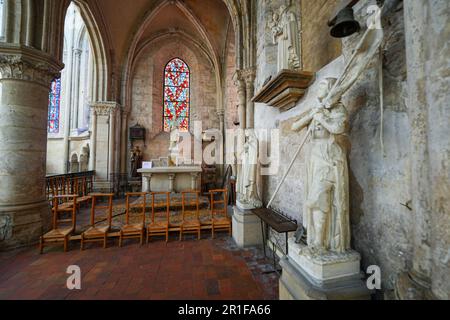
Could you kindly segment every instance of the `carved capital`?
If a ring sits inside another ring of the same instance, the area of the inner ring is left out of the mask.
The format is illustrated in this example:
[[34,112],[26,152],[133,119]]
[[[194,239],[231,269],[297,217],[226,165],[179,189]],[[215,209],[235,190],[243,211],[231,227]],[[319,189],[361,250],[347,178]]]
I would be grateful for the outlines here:
[[245,83],[247,87],[255,85],[254,84],[254,83],[256,76],[256,72],[255,68],[246,68],[248,69],[237,70],[238,79],[245,82]]
[[53,79],[58,78],[63,65],[51,60],[48,56],[41,55],[36,52],[30,50],[21,53],[18,49],[16,54],[12,51],[11,53],[0,53],[0,72],[1,74],[0,79],[3,80],[7,79],[12,80],[20,80],[32,82],[42,85],[49,88]]
[[120,109],[120,105],[116,102],[110,101],[105,101],[103,102],[96,102],[91,104],[91,107],[94,113],[99,116],[112,116]]

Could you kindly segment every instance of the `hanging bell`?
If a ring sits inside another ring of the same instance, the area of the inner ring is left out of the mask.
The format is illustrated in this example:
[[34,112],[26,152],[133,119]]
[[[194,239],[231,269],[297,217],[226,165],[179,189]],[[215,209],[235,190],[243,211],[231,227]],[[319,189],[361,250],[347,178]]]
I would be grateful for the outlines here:
[[331,32],[331,36],[337,38],[343,38],[351,35],[355,33],[360,31],[360,24],[355,20],[353,8],[347,7],[340,11],[334,20],[329,24],[334,27],[332,27]]

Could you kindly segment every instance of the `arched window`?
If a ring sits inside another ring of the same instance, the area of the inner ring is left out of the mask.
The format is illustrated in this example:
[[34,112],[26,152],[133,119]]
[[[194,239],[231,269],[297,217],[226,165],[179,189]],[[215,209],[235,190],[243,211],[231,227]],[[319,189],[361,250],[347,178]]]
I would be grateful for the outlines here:
[[52,133],[55,134],[59,133],[60,123],[60,113],[61,91],[61,79],[58,78],[52,81],[49,95],[48,118],[48,133]]
[[164,131],[169,132],[172,125],[180,130],[185,132],[189,130],[190,100],[190,73],[188,65],[182,60],[178,58],[175,58],[168,62],[165,68],[164,75],[164,111],[163,115],[164,119]]

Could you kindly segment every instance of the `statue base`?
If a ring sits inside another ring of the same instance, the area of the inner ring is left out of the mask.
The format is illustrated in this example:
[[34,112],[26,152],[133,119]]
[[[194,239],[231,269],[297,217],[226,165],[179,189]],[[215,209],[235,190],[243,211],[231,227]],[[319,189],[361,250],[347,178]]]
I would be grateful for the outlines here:
[[289,255],[281,260],[280,264],[283,270],[279,285],[280,300],[366,300],[370,299],[371,292],[367,287],[362,278],[360,270],[360,256],[358,252],[352,250],[342,254],[334,253],[331,252],[323,254],[312,253],[305,245],[296,244],[292,237],[289,241]]
[[249,210],[257,209],[262,207],[262,202],[259,201],[252,203],[243,202],[238,199],[236,202],[236,206],[242,211]]
[[240,248],[243,248],[253,246],[262,246],[262,236],[261,223],[259,218],[249,210],[240,209],[237,205],[234,208],[232,220],[232,235],[235,242]]

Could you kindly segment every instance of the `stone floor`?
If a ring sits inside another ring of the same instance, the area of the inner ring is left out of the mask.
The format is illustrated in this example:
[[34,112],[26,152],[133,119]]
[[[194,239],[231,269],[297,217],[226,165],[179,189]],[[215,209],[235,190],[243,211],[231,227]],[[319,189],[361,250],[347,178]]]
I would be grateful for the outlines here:
[[[0,299],[138,299],[185,300],[196,299],[203,300],[212,299],[217,300],[278,299],[278,276],[274,273],[265,273],[272,269],[270,259],[264,258],[260,250],[254,249],[241,250],[235,246],[233,240],[224,234],[213,240],[207,238],[206,233],[204,240],[187,240],[180,242],[173,239],[167,244],[163,241],[155,241],[141,247],[133,240],[128,240],[123,248],[118,248],[116,239],[110,239],[108,249],[102,249],[99,244],[89,244],[86,251],[81,252],[77,243],[72,244],[69,253],[63,253],[60,247],[49,247],[44,255],[39,255],[37,247],[13,251],[0,254]],[[77,265],[82,269],[82,290],[69,291],[66,287],[67,277],[66,270],[69,265]]]

